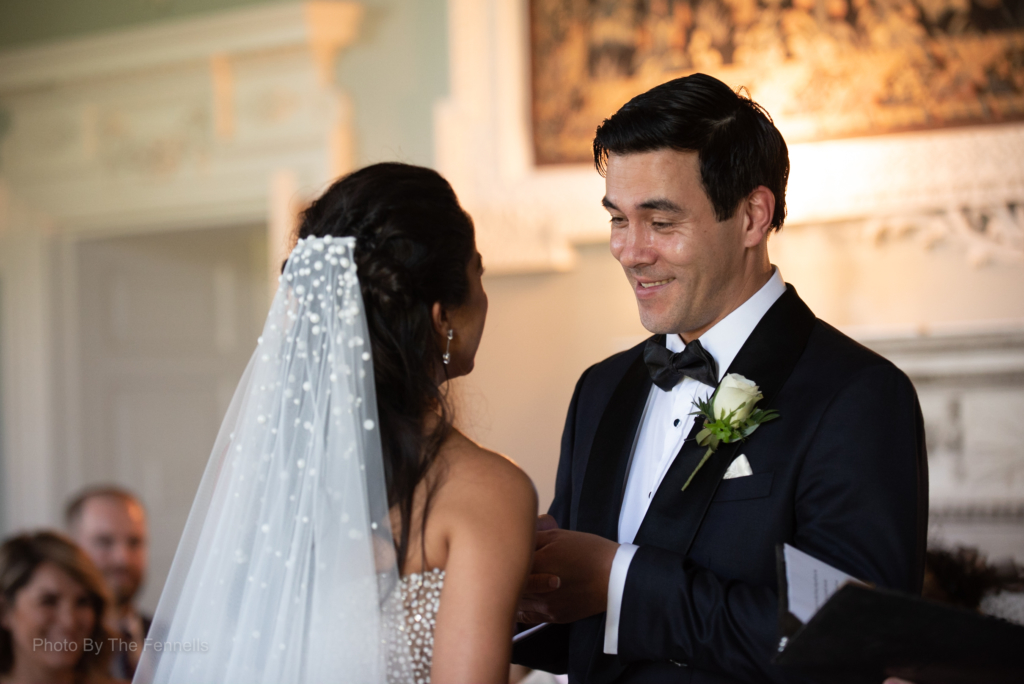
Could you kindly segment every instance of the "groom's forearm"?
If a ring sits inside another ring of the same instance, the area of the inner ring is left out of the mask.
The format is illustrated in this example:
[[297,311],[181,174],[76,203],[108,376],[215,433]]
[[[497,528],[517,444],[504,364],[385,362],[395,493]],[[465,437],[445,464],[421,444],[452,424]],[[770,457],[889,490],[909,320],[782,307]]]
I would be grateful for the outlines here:
[[770,661],[776,650],[778,611],[777,593],[768,588],[725,580],[678,554],[651,546],[640,546],[630,564],[621,606],[618,639],[618,657],[626,662],[671,660],[698,669],[725,673],[745,681],[797,682],[801,680],[772,665]]
[[618,653],[618,637],[621,613],[621,606],[629,567],[635,554],[639,547],[632,544],[621,544],[614,556],[608,582],[603,650],[607,654],[614,655]]

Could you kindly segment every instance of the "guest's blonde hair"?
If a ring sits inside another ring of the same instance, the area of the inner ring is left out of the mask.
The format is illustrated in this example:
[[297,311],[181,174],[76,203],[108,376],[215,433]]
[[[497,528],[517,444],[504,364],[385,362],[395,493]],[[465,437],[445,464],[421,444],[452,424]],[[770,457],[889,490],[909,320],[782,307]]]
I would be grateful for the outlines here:
[[[0,548],[0,600],[5,611],[14,604],[17,593],[30,583],[37,569],[45,563],[51,563],[67,573],[85,589],[96,620],[90,637],[94,643],[106,644],[111,635],[106,628],[104,620],[110,601],[108,592],[101,575],[86,554],[64,535],[47,530],[35,533],[23,534],[7,539]],[[111,651],[105,648],[84,652],[75,669],[87,680],[106,679]],[[8,674],[15,664],[11,631],[0,625],[0,674]]]

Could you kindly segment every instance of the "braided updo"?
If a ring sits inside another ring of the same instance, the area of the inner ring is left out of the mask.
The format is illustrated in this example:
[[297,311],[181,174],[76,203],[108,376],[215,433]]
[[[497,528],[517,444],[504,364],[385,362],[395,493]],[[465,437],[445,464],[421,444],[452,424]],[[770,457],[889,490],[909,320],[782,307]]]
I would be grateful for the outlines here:
[[[372,349],[377,400],[389,504],[399,508],[402,529],[396,540],[399,568],[403,567],[408,549],[415,489],[437,458],[440,446],[451,430],[451,412],[435,379],[442,351],[438,346],[431,314],[432,305],[437,301],[448,311],[459,307],[469,298],[468,264],[476,252],[474,226],[447,181],[434,170],[400,163],[383,163],[365,167],[338,180],[304,211],[297,237],[350,236],[356,238],[355,254]],[[424,530],[433,487],[428,489],[422,520]],[[438,411],[442,419],[428,425],[427,415]]]

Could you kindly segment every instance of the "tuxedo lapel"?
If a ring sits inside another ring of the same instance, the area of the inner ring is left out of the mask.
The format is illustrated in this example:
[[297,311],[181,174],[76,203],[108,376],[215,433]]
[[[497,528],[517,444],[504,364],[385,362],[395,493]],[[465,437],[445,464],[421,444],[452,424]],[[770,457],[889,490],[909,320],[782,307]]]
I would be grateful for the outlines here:
[[[638,545],[649,544],[681,553],[688,552],[721,480],[741,443],[722,444],[696,474],[684,493],[681,489],[707,450],[696,444],[695,436],[702,425],[696,424],[669,469],[654,497],[634,541]],[[758,384],[764,397],[757,408],[777,409],[773,402],[801,356],[816,320],[813,314],[797,295],[794,287],[787,285],[787,290],[764,315],[734,359],[727,373],[739,373]],[[756,440],[758,436],[756,431],[749,439]],[[787,420],[783,412],[777,420]],[[770,424],[759,429],[770,429]]]
[[[642,354],[638,354],[616,387],[599,422],[586,466],[577,515],[573,529],[598,535],[617,541],[619,512],[621,508],[626,471],[638,428],[653,384]],[[584,681],[610,681],[623,671],[625,666],[615,657],[603,654],[603,635],[606,616],[602,613],[572,623],[570,635],[570,668],[589,673]]]
[[642,355],[638,354],[637,358],[629,367],[613,393],[599,423],[587,462],[574,529],[599,535],[617,541],[618,521],[627,466],[652,383]]

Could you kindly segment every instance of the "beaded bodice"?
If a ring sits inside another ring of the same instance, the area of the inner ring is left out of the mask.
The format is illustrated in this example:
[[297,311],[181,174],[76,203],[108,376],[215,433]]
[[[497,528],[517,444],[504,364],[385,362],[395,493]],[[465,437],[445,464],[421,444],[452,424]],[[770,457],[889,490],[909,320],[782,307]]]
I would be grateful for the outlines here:
[[441,592],[444,583],[445,571],[437,568],[423,572],[411,574],[401,578],[399,586],[405,617],[404,624],[398,627],[408,634],[412,680],[415,684],[429,684],[432,661],[434,637]]

